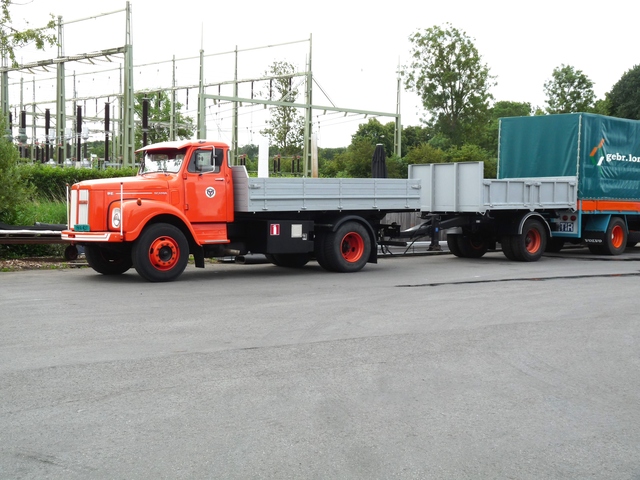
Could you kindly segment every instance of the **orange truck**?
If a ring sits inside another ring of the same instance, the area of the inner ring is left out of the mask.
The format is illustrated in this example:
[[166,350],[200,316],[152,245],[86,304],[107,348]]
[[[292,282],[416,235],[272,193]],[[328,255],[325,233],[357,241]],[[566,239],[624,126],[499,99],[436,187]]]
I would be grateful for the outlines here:
[[139,151],[142,155],[139,172],[135,177],[84,181],[73,185],[69,193],[69,219],[67,229],[61,232],[62,240],[82,246],[88,263],[96,271],[105,275],[123,274],[132,267],[145,279],[152,282],[172,281],[182,275],[191,254],[196,267],[204,267],[206,258],[246,255],[250,253],[264,254],[273,264],[286,267],[301,267],[313,258],[327,271],[354,272],[377,260],[377,246],[385,227],[381,222],[388,212],[419,211],[421,181],[408,179],[260,178],[249,177],[245,167],[229,164],[229,146],[221,142],[190,140],[149,145]]

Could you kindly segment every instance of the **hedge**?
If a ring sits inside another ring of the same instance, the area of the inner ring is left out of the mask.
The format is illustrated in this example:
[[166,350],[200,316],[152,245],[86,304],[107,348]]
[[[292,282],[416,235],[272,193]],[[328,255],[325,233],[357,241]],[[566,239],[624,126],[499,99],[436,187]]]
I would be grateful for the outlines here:
[[62,199],[66,198],[66,184],[70,185],[85,180],[134,176],[137,174],[137,168],[132,167],[122,168],[121,169],[109,168],[103,170],[95,169],[78,169],[68,167],[64,168],[41,164],[21,165],[24,170],[24,175],[28,182],[34,186],[36,191],[35,193],[38,198],[51,199]]

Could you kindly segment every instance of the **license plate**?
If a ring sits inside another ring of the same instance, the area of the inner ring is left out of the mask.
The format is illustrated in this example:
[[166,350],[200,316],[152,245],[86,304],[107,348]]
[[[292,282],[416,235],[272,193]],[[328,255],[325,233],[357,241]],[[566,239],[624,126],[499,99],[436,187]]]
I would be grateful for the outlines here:
[[573,233],[574,231],[574,223],[572,222],[558,222],[557,225],[557,231],[562,232],[569,232]]

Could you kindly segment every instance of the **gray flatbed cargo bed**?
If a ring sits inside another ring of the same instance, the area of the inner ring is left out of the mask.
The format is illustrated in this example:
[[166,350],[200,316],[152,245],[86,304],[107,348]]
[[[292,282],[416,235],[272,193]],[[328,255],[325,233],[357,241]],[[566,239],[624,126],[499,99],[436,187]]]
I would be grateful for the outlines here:
[[421,191],[420,208],[421,212],[446,213],[484,213],[490,210],[526,210],[555,209],[575,209],[577,205],[577,177],[541,177],[498,179],[484,179],[484,168],[482,162],[463,162],[448,164],[425,164],[409,166],[409,179],[420,180],[422,187]]
[[408,179],[386,179],[382,178],[370,179],[336,178],[259,178],[249,177],[244,166],[232,166],[234,185],[234,209],[238,212],[250,212],[327,211],[372,210],[389,212],[396,211],[417,211],[420,206],[420,181]]

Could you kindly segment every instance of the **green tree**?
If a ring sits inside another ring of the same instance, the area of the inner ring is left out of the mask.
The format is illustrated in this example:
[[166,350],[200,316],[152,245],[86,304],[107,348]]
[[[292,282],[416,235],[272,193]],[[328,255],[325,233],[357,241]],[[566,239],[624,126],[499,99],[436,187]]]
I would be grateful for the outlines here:
[[[270,109],[271,117],[267,122],[268,127],[259,132],[270,139],[271,144],[275,146],[282,155],[301,154],[304,141],[304,117],[299,114],[297,108],[284,105],[278,105]],[[300,92],[294,80],[295,66],[290,63],[282,61],[275,61],[264,75],[271,77],[268,97],[286,103],[294,103]]]
[[428,29],[416,32],[409,37],[412,46],[410,63],[403,67],[406,87],[419,95],[426,110],[432,117],[431,121],[437,132],[441,132],[457,145],[470,140],[479,133],[484,122],[489,102],[492,97],[489,90],[495,83],[472,40],[466,33],[455,28],[450,24],[446,24],[444,28],[434,26]]
[[408,126],[402,129],[402,156],[405,157],[408,153],[411,150],[430,140],[433,134],[431,129],[419,126]]
[[[19,209],[22,205],[28,201],[33,193],[33,188],[30,186],[19,165],[19,153],[13,143],[6,137],[3,134],[0,138],[0,222],[12,224],[16,221]],[[4,131],[5,122],[0,118],[0,131]]]
[[551,79],[544,83],[544,90],[547,97],[547,101],[546,113],[553,114],[583,112],[591,112],[594,106],[595,96],[593,89],[593,83],[586,74],[580,70],[576,70],[573,66],[563,64],[559,67],[554,68]]
[[428,143],[425,142],[411,149],[406,156],[405,159],[408,164],[438,163],[443,163],[447,161],[444,151],[439,148],[435,147]]
[[50,21],[42,28],[35,28],[18,29],[14,27],[14,23],[10,11],[10,6],[20,5],[11,0],[0,0],[0,55],[9,59],[13,67],[18,66],[15,51],[28,45],[33,45],[40,50],[44,50],[47,45],[52,46],[57,44],[57,38],[55,32],[55,22],[52,15]]
[[[139,120],[136,124],[135,133],[135,141],[137,149],[142,147],[143,141],[142,120],[143,98],[149,98],[149,107],[148,120],[149,128],[147,138],[148,144],[156,143],[170,140],[171,110],[171,100],[166,91],[158,91],[160,92],[146,93],[135,93],[134,110],[136,115]],[[175,102],[175,113],[176,137],[180,139],[189,139],[195,134],[195,126],[192,118],[181,113],[182,104],[179,102]]]
[[365,124],[360,124],[357,131],[352,137],[352,141],[358,138],[368,140],[375,148],[375,145],[380,144],[384,145],[386,155],[389,156],[393,154],[394,150],[394,144],[395,122],[389,122],[384,125],[376,118],[372,118]]
[[612,88],[608,96],[610,114],[617,117],[640,120],[640,65],[636,65],[625,73]]
[[533,109],[530,103],[526,102],[502,101],[497,101],[490,109],[488,113],[489,119],[485,129],[485,133],[481,145],[488,152],[497,157],[498,145],[499,123],[500,118],[522,116],[529,116],[533,113]]

